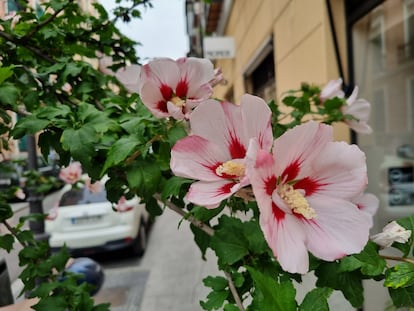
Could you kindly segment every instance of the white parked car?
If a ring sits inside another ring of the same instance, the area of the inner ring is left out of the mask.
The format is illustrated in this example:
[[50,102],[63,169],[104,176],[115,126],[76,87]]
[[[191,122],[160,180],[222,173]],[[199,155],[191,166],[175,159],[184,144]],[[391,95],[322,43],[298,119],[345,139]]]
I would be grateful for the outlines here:
[[82,255],[89,255],[95,253],[115,250],[123,248],[130,248],[133,254],[138,255],[142,255],[145,251],[147,240],[147,235],[150,223],[148,214],[145,209],[145,205],[140,203],[139,197],[136,197],[131,200],[124,200],[116,206],[107,200],[106,193],[104,185],[101,185],[99,191],[92,192],[86,187],[72,189],[69,184],[61,190],[62,194],[58,204],[49,214],[45,222],[45,231],[50,235],[49,242],[52,250],[61,248],[64,244],[73,256]]

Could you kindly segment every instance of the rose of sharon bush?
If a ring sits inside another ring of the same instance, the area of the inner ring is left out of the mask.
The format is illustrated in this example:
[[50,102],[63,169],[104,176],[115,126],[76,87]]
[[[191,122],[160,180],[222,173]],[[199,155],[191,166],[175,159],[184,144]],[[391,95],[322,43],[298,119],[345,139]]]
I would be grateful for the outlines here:
[[367,183],[367,171],[364,154],[356,145],[349,145],[344,142],[333,142],[333,132],[332,127],[314,122],[309,122],[289,130],[274,141],[273,154],[259,148],[257,144],[252,143],[248,152],[249,163],[248,174],[260,212],[260,224],[266,240],[284,270],[293,273],[306,273],[309,268],[308,251],[320,259],[331,261],[341,258],[346,255],[360,252],[367,243],[373,216],[368,212],[361,210],[352,201],[364,191]]
[[245,158],[250,138],[257,138],[259,146],[265,150],[270,150],[273,138],[270,121],[272,112],[262,98],[246,94],[241,99],[240,106],[227,102],[221,102],[214,100],[208,100],[197,107],[190,116],[191,135],[178,141],[171,151],[171,168],[174,174],[178,176],[199,180],[192,184],[186,198],[191,202],[210,208],[217,207],[221,201],[229,197],[250,183],[245,173]]
[[159,58],[141,67],[139,83],[139,92],[142,101],[157,118],[172,117],[178,120],[184,119],[188,119],[190,113],[200,102],[209,98],[212,94],[212,88],[210,81],[217,79],[213,64],[208,59],[188,58],[181,58],[176,61],[166,58]]

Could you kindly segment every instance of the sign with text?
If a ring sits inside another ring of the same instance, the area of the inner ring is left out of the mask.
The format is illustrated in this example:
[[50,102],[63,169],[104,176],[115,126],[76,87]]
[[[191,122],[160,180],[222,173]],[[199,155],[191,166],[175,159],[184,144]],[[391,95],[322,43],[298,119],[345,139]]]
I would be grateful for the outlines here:
[[233,37],[205,37],[203,42],[204,52],[204,57],[211,59],[217,59],[234,58],[235,54],[235,50],[234,39]]

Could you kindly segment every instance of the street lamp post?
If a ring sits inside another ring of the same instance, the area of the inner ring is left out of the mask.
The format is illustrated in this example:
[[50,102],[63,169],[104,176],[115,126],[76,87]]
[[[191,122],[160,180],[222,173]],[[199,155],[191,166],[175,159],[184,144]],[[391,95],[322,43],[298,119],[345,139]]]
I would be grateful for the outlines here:
[[[36,192],[35,186],[29,184],[27,191],[28,196],[27,200],[29,204],[29,208],[30,214],[43,214],[43,205],[42,201],[44,196]],[[37,162],[36,139],[32,134],[27,137],[28,163],[28,169],[31,170],[37,171],[38,167]],[[47,240],[48,236],[45,232],[44,219],[39,219],[37,220],[31,220],[29,223],[29,227],[32,232],[37,240]]]

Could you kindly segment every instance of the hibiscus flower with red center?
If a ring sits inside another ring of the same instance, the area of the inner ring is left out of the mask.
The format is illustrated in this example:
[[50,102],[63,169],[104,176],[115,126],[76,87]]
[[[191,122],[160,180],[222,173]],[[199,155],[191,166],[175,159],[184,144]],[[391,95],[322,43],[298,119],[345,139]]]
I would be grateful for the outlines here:
[[196,180],[191,186],[186,198],[192,203],[210,208],[217,207],[221,202],[249,184],[245,171],[245,158],[250,138],[256,138],[260,147],[266,150],[270,150],[273,139],[270,121],[271,117],[270,107],[259,97],[245,94],[241,99],[241,104],[237,105],[227,102],[221,102],[214,100],[208,100],[197,107],[190,116],[191,135],[179,140],[173,148],[171,154],[171,169],[175,175]]
[[210,83],[215,77],[213,65],[208,59],[188,58],[181,58],[175,61],[168,58],[160,58],[152,61],[145,65],[141,68],[138,86],[140,96],[142,101],[153,114],[159,118],[172,117],[178,120],[187,119],[194,108],[201,102],[209,98],[212,93],[212,87]]
[[333,142],[333,132],[332,127],[312,121],[289,130],[273,142],[272,154],[252,142],[248,151],[248,174],[260,212],[260,225],[268,244],[284,270],[293,273],[306,273],[309,268],[308,251],[318,258],[328,261],[336,260],[346,255],[360,252],[367,243],[372,222],[372,214],[360,208],[355,200],[363,193],[367,183],[367,171],[364,153],[356,146],[341,142]]

